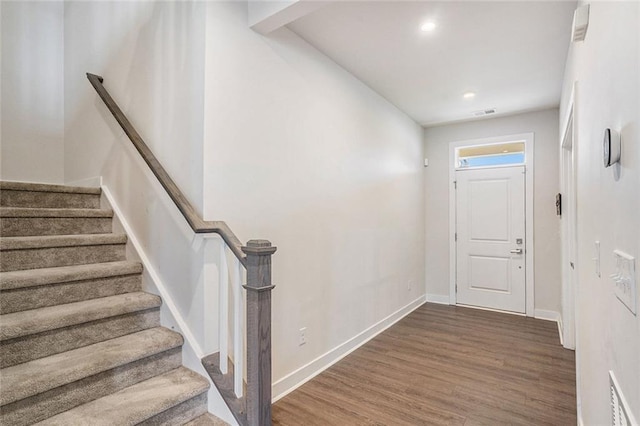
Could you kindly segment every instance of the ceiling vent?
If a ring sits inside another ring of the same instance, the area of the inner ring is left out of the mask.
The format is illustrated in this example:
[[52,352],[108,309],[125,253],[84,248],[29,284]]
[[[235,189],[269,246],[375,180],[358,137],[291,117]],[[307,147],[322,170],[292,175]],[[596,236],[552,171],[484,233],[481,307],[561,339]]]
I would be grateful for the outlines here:
[[494,109],[489,109],[472,112],[475,117],[479,117],[488,115],[495,114],[496,111],[494,107]]
[[587,4],[577,8],[574,12],[573,22],[572,29],[572,38],[573,42],[582,41],[585,39],[589,21],[589,4]]

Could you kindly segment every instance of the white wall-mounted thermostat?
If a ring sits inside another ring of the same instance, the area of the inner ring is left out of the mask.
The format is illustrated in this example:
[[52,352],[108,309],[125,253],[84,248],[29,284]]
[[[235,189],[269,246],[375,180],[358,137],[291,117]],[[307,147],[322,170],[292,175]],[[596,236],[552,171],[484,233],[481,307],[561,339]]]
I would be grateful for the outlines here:
[[609,167],[614,164],[620,161],[621,151],[621,146],[620,135],[614,130],[607,128],[604,133],[603,144],[603,159],[605,167]]

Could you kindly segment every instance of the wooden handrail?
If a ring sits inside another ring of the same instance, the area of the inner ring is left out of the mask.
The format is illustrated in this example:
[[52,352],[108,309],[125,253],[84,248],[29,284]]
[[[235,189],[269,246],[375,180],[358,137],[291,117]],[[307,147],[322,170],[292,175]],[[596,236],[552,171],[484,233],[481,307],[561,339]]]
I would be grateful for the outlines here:
[[242,244],[224,221],[204,221],[198,214],[194,207],[183,194],[152,152],[103,85],[104,78],[87,72],[87,77],[98,94],[156,177],[166,191],[195,233],[215,233],[220,235],[240,262],[246,267],[246,256],[242,249]]

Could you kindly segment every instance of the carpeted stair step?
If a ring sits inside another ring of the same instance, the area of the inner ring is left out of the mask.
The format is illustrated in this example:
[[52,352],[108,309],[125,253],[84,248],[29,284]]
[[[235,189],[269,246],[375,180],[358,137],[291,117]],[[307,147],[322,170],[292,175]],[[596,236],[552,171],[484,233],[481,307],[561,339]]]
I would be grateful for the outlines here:
[[142,291],[142,264],[126,260],[126,235],[112,234],[113,211],[101,208],[101,189],[0,181],[0,335],[0,425],[29,425],[39,422],[52,425],[160,425],[220,426],[226,424],[207,413],[208,380],[182,366],[182,335],[160,326],[160,297]]
[[181,425],[207,412],[206,395],[209,385],[207,380],[190,370],[181,367],[172,371],[139,383],[112,394],[80,406],[39,423],[40,426],[82,426],[90,424],[94,426],[129,425]]
[[207,410],[206,393],[209,388],[209,382],[201,376],[186,368],[182,367],[134,385],[112,394],[80,406],[39,423],[40,426],[49,425],[79,426],[89,424],[93,426],[108,425],[181,425],[195,418],[203,415]]
[[114,262],[23,270],[0,273],[0,313],[5,314],[103,297],[119,294],[140,291],[142,266],[139,262],[122,261]]
[[56,185],[31,183],[14,182],[0,181],[0,206],[7,207],[57,208],[83,208],[98,209],[100,206],[100,196],[101,192],[100,188],[94,188],[76,187]]
[[0,271],[10,271],[82,264],[110,262],[125,260],[125,246],[127,239],[126,235],[108,234],[92,234],[88,235],[36,236],[18,237],[9,237],[0,239]]
[[114,338],[159,325],[159,309],[162,301],[158,296],[142,292],[135,292],[101,298],[13,313],[0,316],[0,362],[2,367],[10,366]]
[[206,413],[202,415],[185,424],[185,426],[228,426],[228,423],[216,417],[209,413]]
[[22,236],[57,235],[96,234],[110,233],[112,229],[112,223],[113,211],[105,209],[72,209],[34,208],[0,207],[0,233],[3,237]]
[[[157,327],[70,351],[10,367],[0,370],[3,391],[0,395],[0,424],[22,425],[37,422],[105,396],[166,372],[177,369],[181,364],[181,347],[183,340],[179,334],[164,328]],[[84,424],[97,424],[85,418]],[[123,424],[109,418],[110,424]]]

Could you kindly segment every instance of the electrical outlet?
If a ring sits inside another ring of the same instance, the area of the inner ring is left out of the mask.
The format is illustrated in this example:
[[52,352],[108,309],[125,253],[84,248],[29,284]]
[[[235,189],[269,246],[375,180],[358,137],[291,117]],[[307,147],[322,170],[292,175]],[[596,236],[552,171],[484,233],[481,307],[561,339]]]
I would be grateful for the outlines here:
[[302,327],[304,328],[300,328],[299,333],[299,346],[305,345],[307,343],[306,332],[307,331],[306,327]]
[[614,255],[616,266],[616,272],[610,276],[613,280],[615,285],[615,293],[618,299],[635,315],[637,311],[636,302],[637,288],[635,270],[635,258],[619,250],[614,250]]
[[407,283],[407,290],[410,291],[413,289],[413,280],[408,280]]

